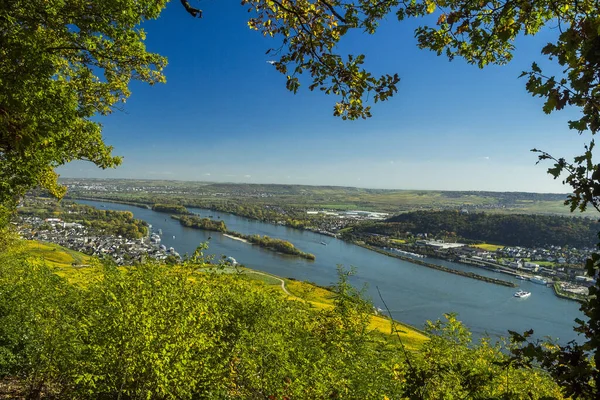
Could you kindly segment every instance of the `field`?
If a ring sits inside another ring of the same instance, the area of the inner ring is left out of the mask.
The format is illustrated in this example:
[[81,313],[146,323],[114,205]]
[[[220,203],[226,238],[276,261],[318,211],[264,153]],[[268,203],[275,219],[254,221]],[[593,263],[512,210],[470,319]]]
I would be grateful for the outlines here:
[[70,250],[56,244],[36,241],[23,241],[23,251],[35,258],[39,258],[51,266],[62,268],[77,266],[88,265],[92,262],[93,258],[82,253]]
[[567,194],[548,194],[516,192],[401,190],[368,189],[351,187],[220,183],[172,181],[89,179],[65,179],[60,181],[69,187],[68,196],[75,198],[88,198],[109,199],[128,202],[151,204],[160,202],[190,205],[233,201],[241,204],[256,205],[274,205],[304,209],[359,210],[387,212],[394,214],[417,210],[465,209],[471,212],[556,214],[579,216],[594,216],[595,212],[577,213],[570,213],[569,208],[563,204]]
[[494,252],[505,247],[505,246],[500,245],[496,245],[487,243],[484,243],[480,244],[476,244],[471,246],[476,247],[490,252]]

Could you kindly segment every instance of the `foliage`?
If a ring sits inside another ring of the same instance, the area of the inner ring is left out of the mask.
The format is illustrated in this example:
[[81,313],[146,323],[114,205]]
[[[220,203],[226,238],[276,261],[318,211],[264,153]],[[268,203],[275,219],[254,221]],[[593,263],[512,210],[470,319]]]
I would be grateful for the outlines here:
[[189,214],[189,211],[183,206],[175,204],[155,204],[152,206],[152,210],[159,212],[178,214]]
[[368,95],[374,93],[373,102],[386,100],[396,92],[399,79],[398,74],[375,77],[363,67],[365,55],[343,57],[335,52],[338,42],[350,29],[359,29],[364,32],[374,33],[378,21],[390,9],[387,1],[376,4],[366,1],[358,1],[342,2],[338,0],[328,1],[279,1],[245,0],[241,2],[257,15],[249,20],[248,27],[269,36],[280,38],[282,43],[281,47],[266,51],[280,56],[279,60],[273,63],[276,69],[287,76],[287,89],[295,93],[300,86],[299,75],[307,71],[312,81],[309,90],[319,89],[327,94],[332,93],[340,98],[334,109],[334,115],[347,119],[366,118],[371,116],[370,107],[363,105]]
[[[203,259],[201,250],[183,265],[163,266],[152,264],[123,268],[106,265],[96,270],[86,284],[74,286],[56,275],[50,268],[13,256],[0,262],[0,378],[17,377],[23,396],[30,398],[40,397],[94,399],[139,398],[265,398],[448,398],[464,392],[465,385],[449,385],[459,379],[466,382],[479,371],[492,371],[493,381],[478,380],[471,387],[474,398],[521,398],[514,392],[531,393],[534,399],[550,396],[560,398],[555,385],[541,373],[516,367],[509,377],[514,393],[497,384],[504,378],[495,361],[507,361],[503,353],[484,345],[474,353],[463,342],[452,341],[457,331],[466,333],[454,319],[449,326],[438,326],[440,337],[433,337],[424,353],[403,353],[398,342],[371,333],[367,328],[372,307],[348,282],[348,273],[342,270],[335,289],[334,308],[314,310],[306,302],[285,300],[278,290],[270,290],[233,274],[207,273],[198,268]],[[425,394],[410,381],[417,375],[424,378]],[[434,364],[440,366],[435,375],[425,373]]]
[[75,159],[89,160],[102,168],[114,167],[120,163],[120,159],[111,155],[112,148],[103,143],[100,124],[91,118],[96,115],[108,115],[131,94],[128,87],[131,80],[138,80],[152,84],[165,81],[161,72],[167,62],[163,57],[146,51],[144,44],[145,32],[137,26],[145,20],[157,18],[167,1],[125,1],[109,0],[100,2],[47,0],[30,0],[25,1],[3,1],[0,7],[0,204],[20,196],[28,189],[36,185],[43,186],[56,196],[64,195],[64,189],[57,185],[54,168]]
[[30,396],[34,399],[51,382],[60,385],[66,384],[71,379],[66,374],[76,368],[76,363],[81,347],[73,339],[78,336],[84,309],[78,299],[76,287],[67,284],[47,267],[33,265],[22,260],[4,260],[0,274],[0,283],[2,287],[0,294],[0,320],[0,376],[16,376],[22,379]]
[[451,233],[459,238],[473,240],[477,240],[513,246],[533,247],[554,245],[561,246],[567,245],[573,247],[593,247],[595,234],[600,230],[600,225],[597,221],[581,218],[572,218],[556,216],[516,214],[464,213],[453,211],[417,211],[394,216],[385,222],[360,224],[354,227],[354,235],[361,231],[381,234],[405,236],[407,231],[413,234],[424,233],[447,236]]
[[6,251],[10,248],[14,246],[18,236],[13,227],[9,222],[12,216],[12,210],[0,204],[0,253]]
[[397,370],[400,379],[406,379],[406,393],[408,398],[433,399],[467,398],[478,399],[555,399],[562,398],[560,389],[549,381],[546,374],[542,370],[525,367],[515,364],[504,354],[501,344],[492,345],[487,337],[476,343],[472,343],[470,332],[458,321],[455,314],[445,314],[445,321],[428,322],[426,329],[431,335],[431,340],[425,343],[409,365]]
[[179,220],[180,224],[187,227],[212,231],[225,232],[228,230],[224,221],[215,221],[208,218],[203,218],[196,216],[172,216],[172,218]]
[[246,240],[253,244],[259,245],[261,247],[267,248],[284,254],[295,255],[311,260],[315,260],[315,256],[312,254],[303,252],[295,247],[291,242],[280,239],[272,238],[266,235],[262,236],[257,234],[247,235],[233,231],[229,231],[226,233]]

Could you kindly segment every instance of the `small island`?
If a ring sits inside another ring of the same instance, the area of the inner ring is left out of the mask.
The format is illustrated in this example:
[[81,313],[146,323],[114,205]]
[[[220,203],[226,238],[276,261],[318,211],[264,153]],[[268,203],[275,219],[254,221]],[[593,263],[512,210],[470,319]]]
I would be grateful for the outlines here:
[[152,210],[154,211],[175,214],[188,215],[192,213],[187,210],[187,208],[181,205],[173,204],[157,204],[159,203],[152,205]]
[[274,251],[285,254],[302,257],[309,260],[315,260],[316,258],[313,254],[304,252],[295,247],[292,243],[281,239],[272,238],[268,236],[261,236],[256,234],[252,235],[247,235],[237,232],[228,230],[224,221],[217,221],[193,215],[172,215],[171,218],[178,220],[182,226],[198,229],[220,232],[232,239],[241,240]]
[[186,227],[190,227],[192,228],[212,231],[223,232],[223,233],[227,231],[227,228],[224,221],[215,221],[208,218],[204,218],[197,216],[189,216],[185,215],[181,216],[172,215],[171,218],[179,220],[180,224]]
[[238,232],[231,231],[227,231],[227,235],[231,237],[235,237],[246,240],[250,243],[255,244],[261,247],[285,254],[297,256],[305,258],[309,260],[315,260],[316,258],[313,254],[304,252],[295,247],[292,243],[281,239],[272,238],[266,235],[262,236],[256,234],[252,235],[245,235]]

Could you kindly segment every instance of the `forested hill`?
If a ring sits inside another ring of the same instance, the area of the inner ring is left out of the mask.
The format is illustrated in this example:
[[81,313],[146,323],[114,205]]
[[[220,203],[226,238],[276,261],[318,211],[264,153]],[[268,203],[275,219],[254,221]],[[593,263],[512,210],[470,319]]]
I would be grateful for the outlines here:
[[384,229],[397,232],[425,233],[437,235],[446,232],[454,233],[458,236],[466,239],[477,240],[507,245],[530,247],[554,245],[577,247],[593,247],[597,241],[597,233],[600,229],[600,224],[596,220],[555,216],[516,214],[464,213],[454,211],[418,211],[398,215],[387,220],[385,226],[380,226],[378,230]]

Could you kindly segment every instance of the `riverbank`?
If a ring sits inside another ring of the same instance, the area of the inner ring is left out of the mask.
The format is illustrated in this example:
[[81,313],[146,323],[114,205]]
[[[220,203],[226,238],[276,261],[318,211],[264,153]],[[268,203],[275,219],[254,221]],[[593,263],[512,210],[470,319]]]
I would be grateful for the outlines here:
[[396,258],[419,265],[445,272],[454,274],[494,284],[510,287],[518,287],[515,283],[495,278],[488,277],[476,274],[472,272],[468,272],[457,270],[439,265],[430,263],[410,257],[385,251],[381,249],[363,243],[355,242],[350,242],[356,245],[379,253],[391,257]]
[[[385,251],[376,247],[355,241],[337,237],[341,240],[384,255],[444,272],[454,274],[489,283],[510,287],[518,287],[515,283],[495,278],[486,277],[472,272],[467,272],[461,271],[435,264],[430,263],[410,257]],[[316,259],[313,254],[303,252],[299,250],[292,244],[288,242],[293,249],[290,253],[288,246],[275,249],[271,247],[261,245],[258,241],[254,242],[248,238],[252,235],[245,235],[240,233],[227,230],[223,235],[231,239],[244,241],[247,243],[256,244],[262,247],[284,254],[299,256],[311,260]],[[135,205],[139,207],[146,207],[152,209],[148,205],[132,204],[122,201],[108,200],[111,202],[131,205]],[[229,214],[248,218],[247,216],[235,214],[230,212]],[[312,230],[304,228],[293,228],[296,229],[310,231]],[[176,219],[181,221],[179,217],[171,216]],[[202,229],[202,227],[198,227],[192,226],[193,228]],[[108,201],[102,199],[99,201]],[[222,212],[217,210],[214,211]]]
[[569,300],[576,301],[580,303],[584,303],[586,299],[582,296],[578,295],[574,293],[570,293],[563,290],[560,286],[560,282],[555,282],[552,286],[555,294],[556,296]]
[[222,234],[222,235],[228,238],[239,241],[250,244],[250,242],[245,239],[241,238],[225,233]]

